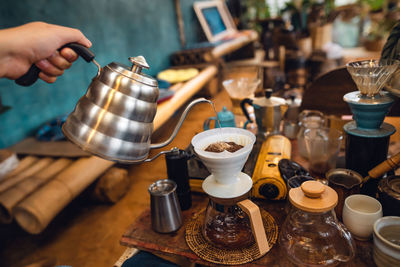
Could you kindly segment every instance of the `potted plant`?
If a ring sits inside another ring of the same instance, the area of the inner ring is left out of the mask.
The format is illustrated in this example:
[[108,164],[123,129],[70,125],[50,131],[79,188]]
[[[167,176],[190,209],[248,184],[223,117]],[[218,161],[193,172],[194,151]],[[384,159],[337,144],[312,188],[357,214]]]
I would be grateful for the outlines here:
[[308,26],[310,33],[312,41],[312,46],[313,50],[321,50],[324,45],[332,41],[332,25],[335,18],[337,17],[338,13],[335,9],[334,0],[326,0],[322,2],[316,2],[312,3],[310,13],[308,17]]
[[285,7],[282,11],[284,13],[289,13],[291,25],[296,34],[299,41],[299,47],[301,48],[309,37],[308,42],[311,42],[312,50],[317,50],[322,48],[324,44],[332,41],[332,23],[338,13],[335,9],[334,0],[326,0],[322,1],[310,0],[294,0],[287,3]]
[[360,0],[366,10],[367,15],[369,23],[367,23],[363,39],[363,44],[366,49],[372,51],[381,51],[388,36],[391,30],[395,24],[400,18],[400,14],[399,9],[394,3],[394,5],[389,1],[381,0],[377,1],[367,0]]
[[285,6],[282,10],[282,14],[289,14],[290,20],[291,30],[295,33],[297,42],[297,46],[307,58],[311,53],[312,51],[310,34],[308,26],[308,16],[310,11],[311,5],[311,0],[299,0],[295,1],[287,2]]
[[242,18],[247,26],[252,29],[257,31],[260,35],[264,30],[263,31],[263,26],[260,22],[270,18],[270,12],[269,7],[266,2],[265,0],[248,0],[243,3],[245,12],[244,11],[243,18]]

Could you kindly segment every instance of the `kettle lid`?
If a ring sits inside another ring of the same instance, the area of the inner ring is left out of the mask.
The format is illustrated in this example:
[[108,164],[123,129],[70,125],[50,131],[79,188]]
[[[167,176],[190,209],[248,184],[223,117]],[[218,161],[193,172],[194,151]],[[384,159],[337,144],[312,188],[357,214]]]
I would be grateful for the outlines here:
[[305,211],[315,213],[325,212],[333,209],[337,204],[338,200],[338,196],[335,190],[328,186],[323,184],[318,181],[307,181],[303,182],[301,186],[296,188],[292,188],[289,192],[289,199],[293,206]]
[[158,86],[157,80],[154,78],[144,73],[142,73],[142,68],[149,69],[149,66],[143,56],[138,56],[136,57],[129,57],[130,62],[131,60],[132,65],[131,67],[127,66],[127,65],[115,62],[110,63],[106,66],[115,72],[116,72],[136,81],[143,83],[150,86]]

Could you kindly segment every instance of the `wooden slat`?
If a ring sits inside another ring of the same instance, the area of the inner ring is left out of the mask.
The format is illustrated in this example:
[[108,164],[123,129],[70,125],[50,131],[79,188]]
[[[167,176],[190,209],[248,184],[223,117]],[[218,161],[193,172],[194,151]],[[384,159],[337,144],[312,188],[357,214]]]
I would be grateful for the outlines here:
[[231,40],[223,43],[215,47],[211,52],[211,54],[208,60],[211,61],[233,52],[246,45],[254,41],[258,38],[258,34],[254,31],[245,31],[247,32],[242,32],[238,37]]
[[171,99],[160,104],[157,108],[157,112],[153,122],[154,126],[154,131],[161,127],[179,108],[183,105],[196,93],[201,90],[203,86],[213,78],[217,73],[217,66],[211,65],[204,69],[195,77],[184,84],[179,89]]

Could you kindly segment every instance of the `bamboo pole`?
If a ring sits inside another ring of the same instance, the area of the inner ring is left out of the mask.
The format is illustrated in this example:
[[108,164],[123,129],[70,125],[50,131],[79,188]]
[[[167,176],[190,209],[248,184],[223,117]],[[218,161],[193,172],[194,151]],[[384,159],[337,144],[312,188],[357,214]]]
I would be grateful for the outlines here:
[[13,214],[17,222],[23,229],[32,234],[37,234],[44,230],[45,228],[56,215],[67,205],[99,176],[116,163],[94,156],[87,158],[82,158],[76,161],[61,172],[55,178],[18,204],[13,210]]
[[0,193],[15,185],[20,182],[34,174],[51,164],[54,160],[55,159],[47,157],[39,160],[19,173],[3,181],[0,185]]
[[174,96],[170,99],[161,104],[157,108],[157,112],[153,122],[154,126],[154,131],[161,127],[178,109],[196,93],[208,82],[217,74],[217,66],[211,65],[202,70],[198,75],[184,84],[179,90],[175,92]]
[[19,162],[19,161],[16,154],[13,152],[9,150],[4,149],[0,149],[0,181],[10,172],[12,171],[18,166]]
[[128,170],[116,167],[112,167],[103,174],[97,181],[94,189],[91,195],[91,198],[97,201],[105,203],[115,203],[121,199],[125,195],[129,189],[130,184],[130,180],[128,176]]
[[238,49],[258,39],[258,34],[254,31],[246,31],[241,33],[240,32],[239,36],[229,41],[223,43],[219,45],[212,49],[211,53],[207,58],[208,61],[211,61],[217,59]]
[[184,30],[184,25],[182,13],[181,9],[180,0],[175,0],[175,6],[177,18],[178,23],[179,35],[181,44],[181,48],[184,48],[186,44],[186,40]]
[[33,156],[27,156],[21,160],[16,168],[8,173],[3,177],[2,176],[0,184],[4,182],[11,177],[12,177],[20,173],[31,165],[38,160],[38,158]]
[[0,223],[12,223],[12,209],[21,201],[33,192],[42,185],[46,183],[58,173],[72,163],[72,160],[64,158],[60,158],[45,168],[28,178],[14,186],[5,191],[0,194]]

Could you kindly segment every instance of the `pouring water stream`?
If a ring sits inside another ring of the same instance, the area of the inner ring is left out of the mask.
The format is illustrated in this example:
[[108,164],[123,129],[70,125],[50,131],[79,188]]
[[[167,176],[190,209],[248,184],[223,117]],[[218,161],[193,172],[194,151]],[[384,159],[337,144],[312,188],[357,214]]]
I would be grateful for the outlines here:
[[221,130],[221,126],[217,111],[216,110],[214,103],[212,101],[209,100],[207,101],[211,104],[216,115],[216,117],[218,124],[218,125]]

